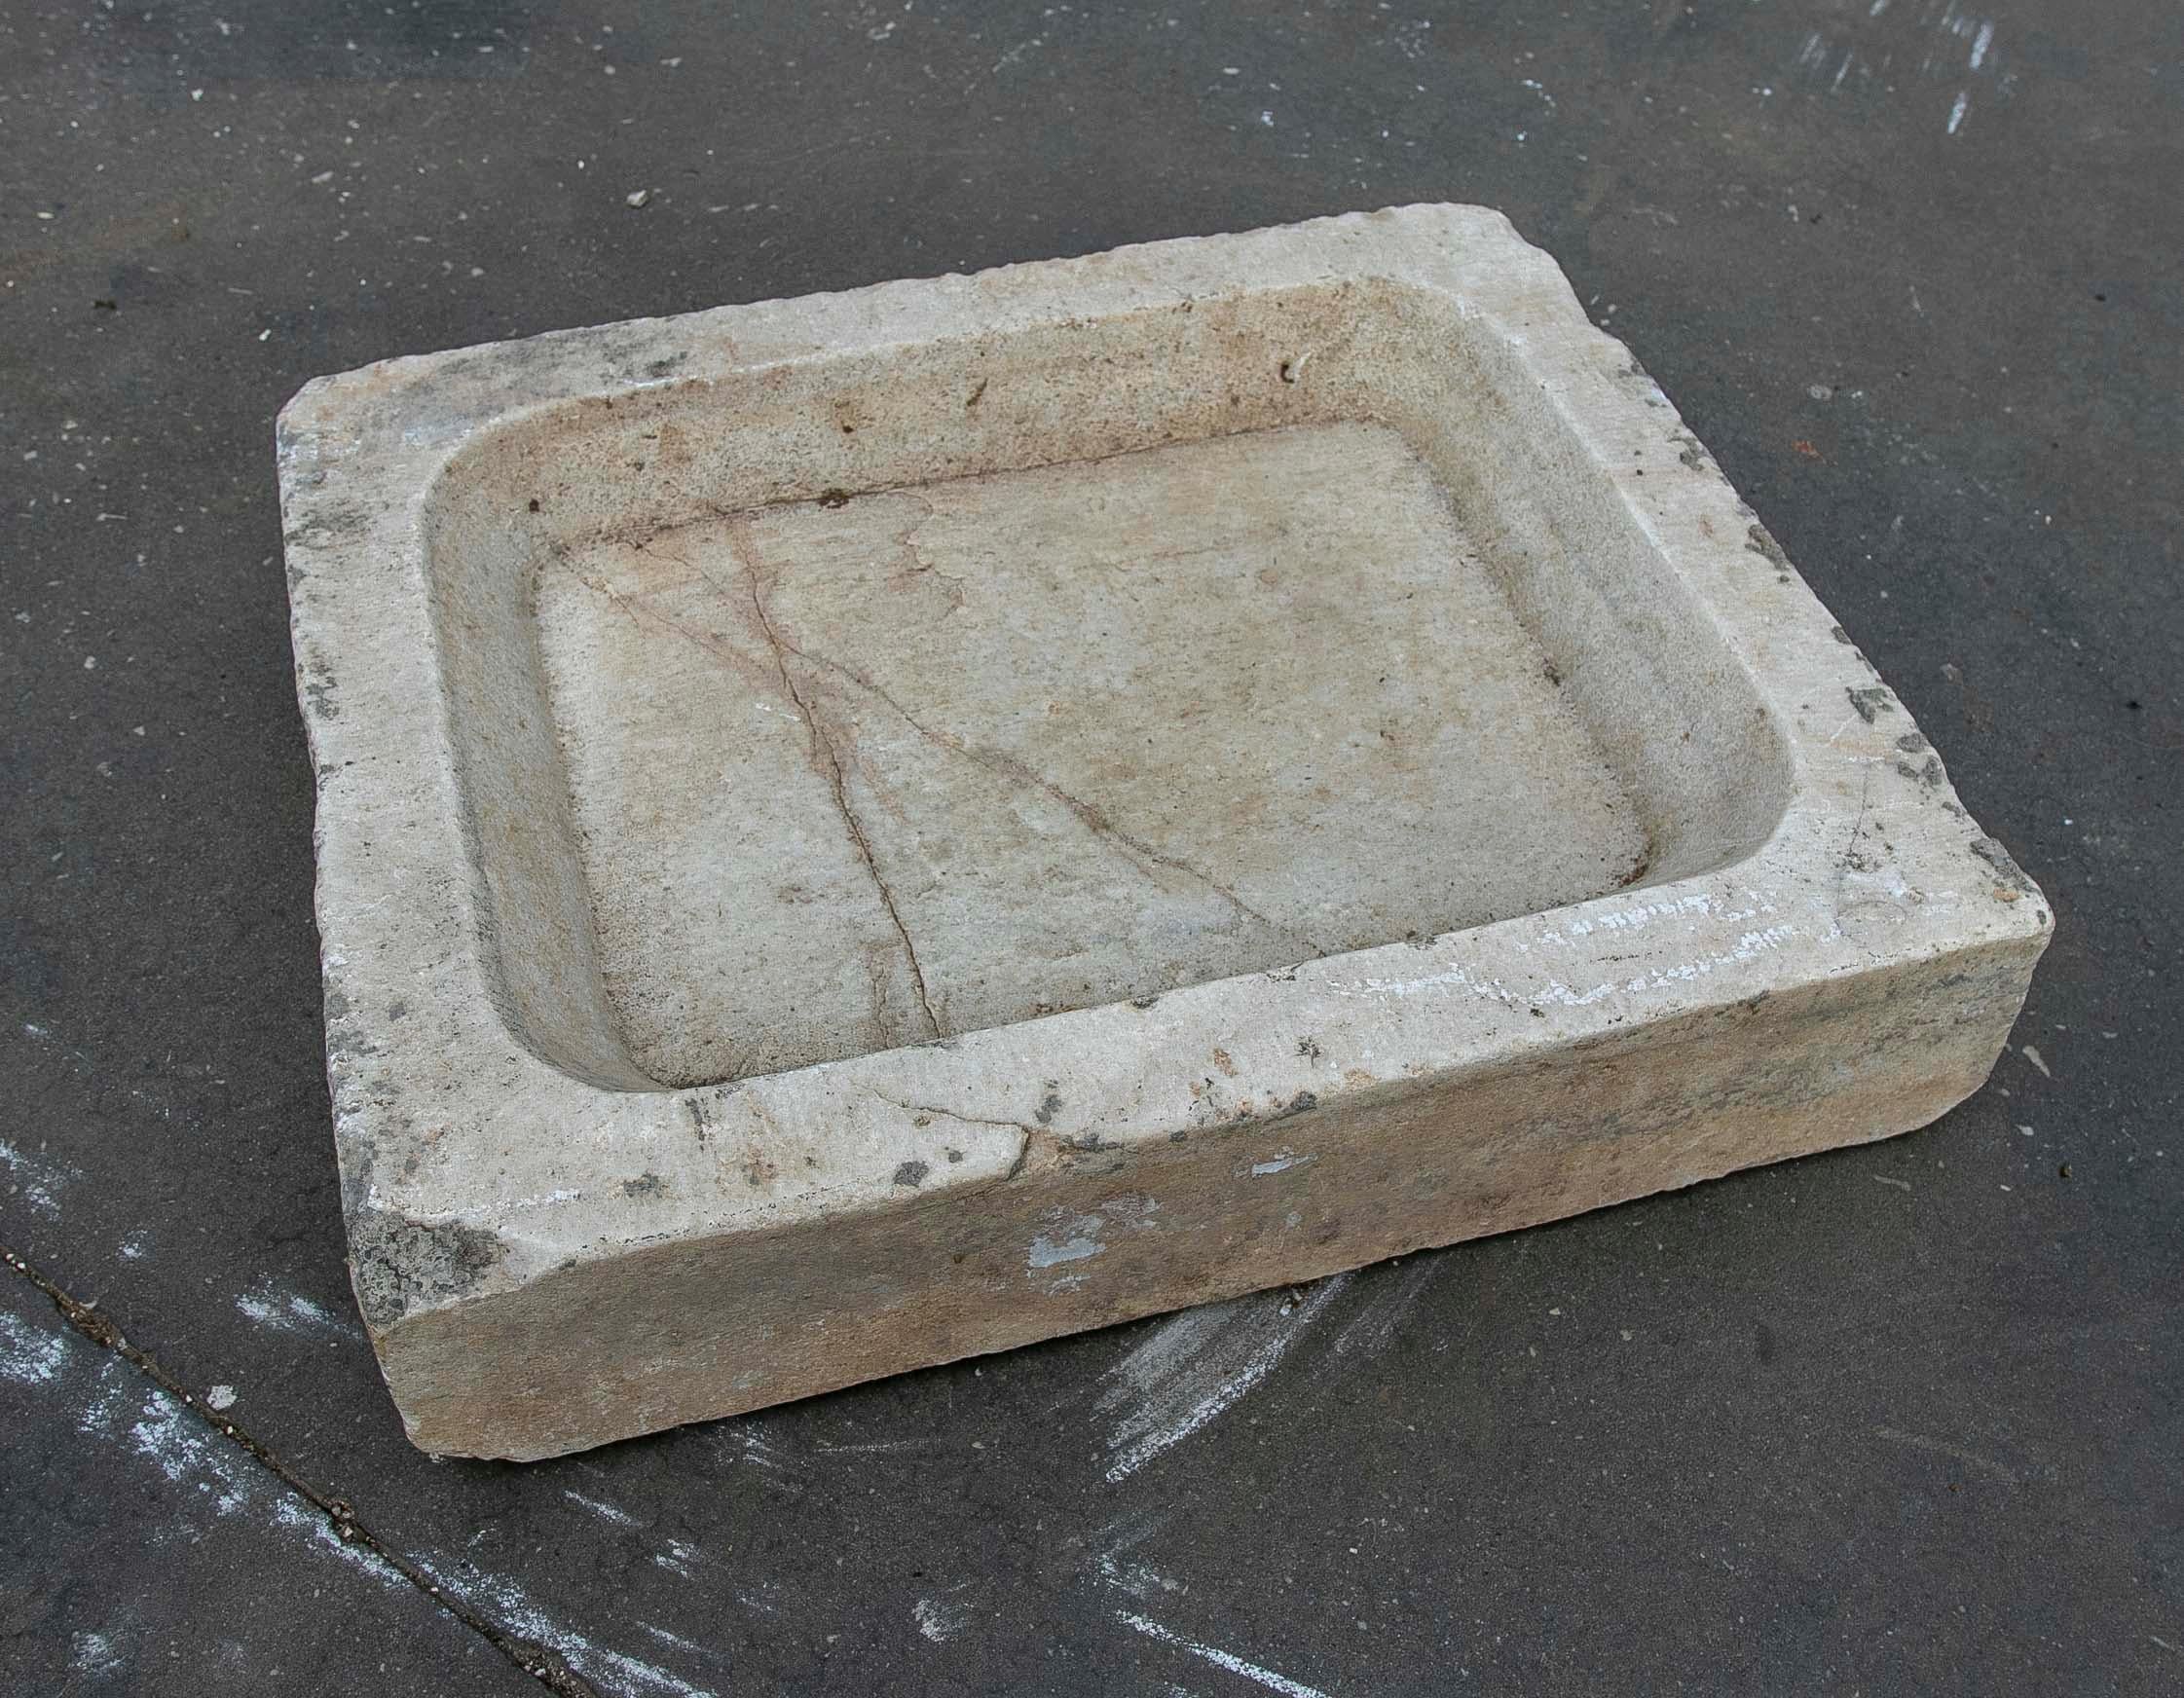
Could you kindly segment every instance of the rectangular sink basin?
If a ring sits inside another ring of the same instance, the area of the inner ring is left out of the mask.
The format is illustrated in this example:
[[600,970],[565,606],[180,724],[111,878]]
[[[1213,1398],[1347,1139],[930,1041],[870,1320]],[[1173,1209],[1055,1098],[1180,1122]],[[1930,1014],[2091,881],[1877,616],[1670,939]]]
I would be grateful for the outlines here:
[[1938,757],[1623,348],[1591,327],[1555,266],[1490,211],[1429,205],[537,338],[379,365],[312,384],[282,413],[279,446],[297,675],[315,759],[329,1072],[357,1299],[411,1438],[431,1452],[532,1458],[1524,1225],[1929,1122],[1979,1086],[1999,1052],[2053,922],[2040,893],[1957,804]]

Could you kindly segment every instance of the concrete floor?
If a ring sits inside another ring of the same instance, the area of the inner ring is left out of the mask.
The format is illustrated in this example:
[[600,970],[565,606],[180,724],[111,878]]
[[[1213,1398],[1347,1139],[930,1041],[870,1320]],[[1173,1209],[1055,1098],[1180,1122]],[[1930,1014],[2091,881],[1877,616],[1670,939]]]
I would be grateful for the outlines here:
[[[2179,657],[2176,444],[2184,430],[2184,18],[2151,0],[1520,5],[713,7],[193,3],[58,8],[0,7],[0,1241],[83,1310],[74,1328],[29,1274],[0,1274],[0,1675],[23,1692],[486,1691],[713,1692],[2169,1691],[2184,1681],[2184,1203],[2179,1200]],[[310,780],[291,690],[269,422],[302,380],[393,352],[1427,198],[1499,205],[1632,347],[1943,750],[1965,801],[2045,885],[2059,924],[2013,1049],[1985,1091],[1924,1133],[1338,1279],[531,1467],[430,1462],[406,1448],[352,1314],[336,1206],[311,905]]]

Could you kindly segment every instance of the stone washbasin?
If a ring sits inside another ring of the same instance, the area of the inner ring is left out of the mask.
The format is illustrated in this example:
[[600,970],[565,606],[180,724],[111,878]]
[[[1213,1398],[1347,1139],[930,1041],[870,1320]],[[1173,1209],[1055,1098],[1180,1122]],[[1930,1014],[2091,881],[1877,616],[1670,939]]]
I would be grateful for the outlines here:
[[1987,1076],[2053,924],[2043,896],[1958,804],[1936,753],[1623,346],[1592,327],[1553,262],[1482,208],[1420,206],[398,359],[308,385],[281,415],[279,453],[297,678],[314,757],[329,1078],[357,1300],[412,1440],[433,1453],[535,1458],[1537,1222],[1933,1121]]

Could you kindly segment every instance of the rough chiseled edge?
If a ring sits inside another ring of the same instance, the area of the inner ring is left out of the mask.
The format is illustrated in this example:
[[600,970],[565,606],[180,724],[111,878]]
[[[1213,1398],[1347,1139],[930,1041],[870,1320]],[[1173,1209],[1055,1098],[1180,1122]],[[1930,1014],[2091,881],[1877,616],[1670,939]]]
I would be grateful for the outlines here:
[[[1250,1118],[1306,1137],[1312,1115],[1459,1071],[1485,1055],[1563,1049],[1631,1017],[1655,1018],[1766,992],[1776,926],[1820,925],[1802,981],[2015,937],[2035,956],[2050,921],[2037,890],[1964,815],[1925,742],[1622,346],[1591,326],[1551,260],[1478,208],[1417,207],[823,296],[613,325],[390,362],[309,385],[282,414],[280,445],[299,691],[320,784],[320,917],[326,951],[329,1058],[359,1296],[374,1329],[644,1241],[702,1238],[848,1209],[884,1208],[946,1185],[975,1185],[1168,1136],[1208,1046],[1229,1039],[1242,1076],[1267,1082]],[[1737,868],[1447,937],[1168,993],[1153,1010],[1120,1004],[709,1090],[620,1094],[579,1085],[522,1052],[486,1006],[449,758],[424,622],[420,506],[440,464],[473,434],[571,396],[675,383],[977,323],[984,328],[1296,277],[1383,275],[1447,292],[1523,350],[1544,391],[1780,708],[1798,774],[1796,795],[1772,842]],[[352,985],[387,992],[389,962],[352,959],[385,943],[366,909],[397,900],[434,948],[403,966],[415,1012],[463,1061],[469,1114],[439,1115],[482,1169],[554,1127],[571,1180],[487,1200],[476,1171],[436,1200],[405,1186],[407,1208],[383,1207],[371,1155],[408,1139],[385,1091],[404,1046],[379,1014],[351,1017]],[[847,1123],[858,1160],[816,1163],[809,1183],[771,1201],[723,1192],[662,1207],[671,1181],[645,1160],[676,1137],[750,1150],[840,1152]],[[1323,1081],[1302,1057],[1256,1053],[1255,1032],[1323,1029],[1339,1041],[1411,1056],[1390,1078]],[[1906,790],[1927,818],[1906,841],[1868,853],[1857,840],[1877,778]],[[1655,964],[1618,989],[1582,940],[1651,935]],[[630,1193],[625,1231],[569,1233],[566,1205],[616,1186]],[[341,840],[359,820],[402,833],[393,875],[367,867]],[[1453,996],[1488,1014],[1466,1046],[1417,1012]],[[1085,1056],[1130,1056],[1135,1090],[1082,1073]],[[347,614],[392,604],[398,628],[361,635]],[[399,721],[409,742],[390,757],[355,730]],[[395,584],[375,603],[359,582],[372,572]],[[1685,477],[1632,479],[1664,459]],[[327,632],[340,633],[347,678],[337,677]],[[1844,723],[1824,728],[1831,691],[1839,694]],[[1770,648],[1792,652],[1787,674],[1764,666]]]

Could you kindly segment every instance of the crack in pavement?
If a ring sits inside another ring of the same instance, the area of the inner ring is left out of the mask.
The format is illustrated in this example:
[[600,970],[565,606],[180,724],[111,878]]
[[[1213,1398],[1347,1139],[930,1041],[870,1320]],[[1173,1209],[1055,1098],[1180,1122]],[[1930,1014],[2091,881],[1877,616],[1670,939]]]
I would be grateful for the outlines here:
[[93,1305],[73,1297],[10,1247],[0,1246],[0,1259],[50,1301],[74,1332],[128,1362],[173,1401],[194,1414],[214,1434],[227,1441],[321,1513],[342,1542],[363,1548],[459,1622],[481,1637],[558,1698],[600,1698],[599,1692],[553,1650],[504,1629],[439,1586],[424,1569],[373,1533],[347,1502],[317,1490],[239,1424],[215,1414],[142,1349],[130,1342],[116,1322]]

